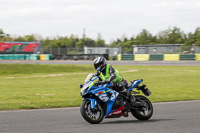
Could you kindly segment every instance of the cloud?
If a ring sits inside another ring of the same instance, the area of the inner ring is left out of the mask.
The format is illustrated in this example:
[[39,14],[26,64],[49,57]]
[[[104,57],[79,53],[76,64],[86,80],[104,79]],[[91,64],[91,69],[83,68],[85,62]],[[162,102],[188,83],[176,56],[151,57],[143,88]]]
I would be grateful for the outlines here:
[[177,26],[187,32],[192,31],[199,25],[200,21],[199,17],[200,11],[200,1],[196,0],[170,0],[166,1],[156,0],[142,0],[138,1],[134,0],[124,0],[126,1],[118,0],[46,0],[42,0],[38,1],[32,0],[7,0],[5,1],[0,1],[0,19],[1,17],[0,28],[2,29],[7,33],[21,35],[34,33],[38,33],[44,36],[55,35],[60,34],[58,35],[64,36],[72,34],[82,36],[83,28],[87,29],[86,30],[86,34],[88,37],[97,38],[97,34],[101,33],[103,37],[108,42],[113,38],[117,38],[124,34],[130,37],[130,36],[137,35],[142,29],[146,29],[155,34],[161,30],[165,30],[170,26]]

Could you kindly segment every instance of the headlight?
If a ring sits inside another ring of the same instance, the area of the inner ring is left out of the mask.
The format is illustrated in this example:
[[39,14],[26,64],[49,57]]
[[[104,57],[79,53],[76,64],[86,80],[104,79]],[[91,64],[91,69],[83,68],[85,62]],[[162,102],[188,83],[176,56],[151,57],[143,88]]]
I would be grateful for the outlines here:
[[84,85],[81,90],[80,95],[81,93],[81,97],[84,96],[87,91],[88,91],[89,87],[88,85]]

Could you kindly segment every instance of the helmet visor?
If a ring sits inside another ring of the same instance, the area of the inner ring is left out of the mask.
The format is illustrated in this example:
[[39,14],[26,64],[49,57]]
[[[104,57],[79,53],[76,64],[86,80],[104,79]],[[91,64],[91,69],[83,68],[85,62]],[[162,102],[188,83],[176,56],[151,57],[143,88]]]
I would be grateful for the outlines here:
[[101,63],[96,63],[98,64],[94,64],[95,70],[97,70],[97,68],[101,66]]

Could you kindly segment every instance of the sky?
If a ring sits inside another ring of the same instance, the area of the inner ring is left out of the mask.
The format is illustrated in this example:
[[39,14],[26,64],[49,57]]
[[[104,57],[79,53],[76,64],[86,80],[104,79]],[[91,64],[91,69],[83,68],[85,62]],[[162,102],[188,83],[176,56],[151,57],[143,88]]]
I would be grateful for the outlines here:
[[108,43],[109,43],[118,38],[127,37],[129,38],[137,35],[144,29],[148,30],[151,34],[156,35],[160,32],[174,26],[178,27],[186,33],[194,32],[196,28],[200,26],[200,0],[0,0],[0,28],[6,33],[15,36],[23,36],[33,34],[41,35],[44,38],[49,37],[51,38],[61,36],[61,37],[68,36],[72,34],[80,38],[81,38],[84,32],[88,38],[97,39],[99,32],[102,38]]

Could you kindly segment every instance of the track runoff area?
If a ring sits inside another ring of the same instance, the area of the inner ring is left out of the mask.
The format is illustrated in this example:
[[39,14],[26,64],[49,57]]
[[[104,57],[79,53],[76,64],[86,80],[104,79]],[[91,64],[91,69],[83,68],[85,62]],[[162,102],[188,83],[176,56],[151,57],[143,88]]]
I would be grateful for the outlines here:
[[[200,66],[200,61],[130,61],[115,61],[109,60],[107,61],[109,64],[116,65],[130,65],[153,66]],[[81,64],[93,64],[93,61],[83,60],[51,60],[0,60],[0,63],[5,64],[5,63],[12,64]]]

